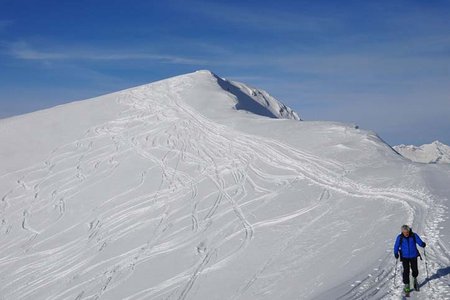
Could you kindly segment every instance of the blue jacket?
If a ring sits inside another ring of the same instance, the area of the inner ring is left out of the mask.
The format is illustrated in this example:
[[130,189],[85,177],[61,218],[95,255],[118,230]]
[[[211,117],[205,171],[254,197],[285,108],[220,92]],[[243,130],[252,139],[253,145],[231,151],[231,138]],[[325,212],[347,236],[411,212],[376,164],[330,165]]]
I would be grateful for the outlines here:
[[[400,241],[402,234],[398,234],[394,247],[394,255],[395,255],[400,251],[401,255],[399,255],[403,258],[415,258],[419,256],[419,254],[416,245],[415,245],[413,236],[411,235],[408,237],[403,236],[402,241],[400,246]],[[425,244],[421,239],[418,234],[414,233],[412,233],[415,237],[416,243],[420,246],[424,248]]]

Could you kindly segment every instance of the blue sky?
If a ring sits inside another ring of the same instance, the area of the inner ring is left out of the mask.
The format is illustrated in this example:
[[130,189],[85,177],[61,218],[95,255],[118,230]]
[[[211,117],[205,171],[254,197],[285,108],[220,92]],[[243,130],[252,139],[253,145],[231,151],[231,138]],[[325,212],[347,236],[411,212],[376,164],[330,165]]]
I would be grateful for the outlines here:
[[332,120],[356,123],[363,128],[374,130],[390,144],[408,143],[421,144],[438,139],[450,145],[450,1],[320,1],[129,1],[88,1],[0,0],[0,118],[32,111],[79,99],[83,99],[199,69],[209,69],[220,76],[241,81],[264,89],[299,112],[304,120]]

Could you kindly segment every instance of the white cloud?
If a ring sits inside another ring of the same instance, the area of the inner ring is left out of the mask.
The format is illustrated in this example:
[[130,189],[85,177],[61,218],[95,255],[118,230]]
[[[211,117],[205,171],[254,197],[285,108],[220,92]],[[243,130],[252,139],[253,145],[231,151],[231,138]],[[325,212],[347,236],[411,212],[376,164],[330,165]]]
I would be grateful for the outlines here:
[[69,57],[65,54],[59,53],[55,53],[43,51],[39,51],[32,48],[25,42],[21,41],[22,42],[15,42],[8,45],[7,46],[10,54],[16,58],[20,59],[29,60],[47,60],[62,59],[66,59]]
[[247,8],[240,6],[234,6],[226,4],[208,2],[194,3],[187,7],[183,7],[184,11],[188,10],[192,12],[214,20],[226,23],[229,25],[237,25],[241,29],[250,29],[259,31],[270,32],[286,31],[287,32],[317,32],[340,26],[340,23],[337,18],[331,18],[315,16],[302,13],[293,13],[285,11],[273,10],[266,9],[262,6],[251,8]]
[[166,54],[151,53],[143,51],[144,52],[135,52],[127,50],[122,50],[114,52],[103,49],[72,49],[64,51],[62,50],[55,51],[49,50],[43,50],[32,47],[29,43],[22,41],[9,44],[7,46],[9,54],[18,59],[27,60],[40,60],[44,61],[67,60],[84,60],[105,61],[130,60],[155,61],[163,63],[192,65],[203,64],[207,63],[203,60],[181,56]]

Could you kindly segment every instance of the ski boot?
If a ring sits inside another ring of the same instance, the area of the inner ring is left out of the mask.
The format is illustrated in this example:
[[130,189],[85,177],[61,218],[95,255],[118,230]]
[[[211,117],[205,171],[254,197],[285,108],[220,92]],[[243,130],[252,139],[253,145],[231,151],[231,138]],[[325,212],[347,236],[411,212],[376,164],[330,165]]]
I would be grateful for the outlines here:
[[409,297],[410,295],[411,290],[410,288],[410,284],[405,284],[404,289],[405,297]]
[[417,278],[414,278],[414,288],[416,291],[420,291],[420,287],[418,283]]

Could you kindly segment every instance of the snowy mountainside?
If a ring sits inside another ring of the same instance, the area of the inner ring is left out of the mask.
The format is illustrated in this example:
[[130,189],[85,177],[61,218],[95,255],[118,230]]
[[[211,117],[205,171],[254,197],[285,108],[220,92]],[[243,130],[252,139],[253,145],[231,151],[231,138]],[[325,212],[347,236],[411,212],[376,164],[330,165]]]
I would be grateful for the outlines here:
[[214,75],[217,79],[220,86],[225,90],[235,95],[237,101],[236,109],[246,110],[254,114],[256,114],[274,118],[287,119],[301,120],[298,114],[293,110],[273,97],[268,93],[266,91],[254,88],[239,82],[226,80],[218,77]]
[[399,153],[403,156],[415,162],[428,163],[450,163],[450,146],[444,144],[438,141],[435,141],[430,144],[425,144],[420,146],[408,145],[400,145],[392,147]]
[[450,238],[440,233],[448,230],[448,191],[449,170],[440,165],[417,165],[403,159],[372,132],[335,122],[299,122],[294,112],[282,116],[277,102],[266,96],[270,105],[263,106],[245,105],[239,109],[238,103],[265,100],[252,95],[251,88],[222,79],[207,71],[199,71],[99,97],[0,121],[0,214],[0,294],[3,299],[341,299],[398,299],[401,291],[393,284],[394,262],[392,252],[393,240],[403,222],[412,224],[428,244],[428,267],[433,279],[426,281],[424,265],[420,265],[420,281],[428,283],[421,291],[421,299],[442,299],[442,295],[450,295],[448,268],[450,261]]

